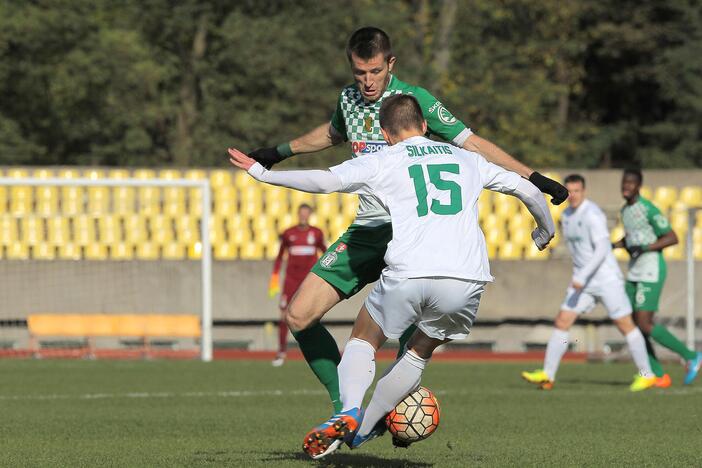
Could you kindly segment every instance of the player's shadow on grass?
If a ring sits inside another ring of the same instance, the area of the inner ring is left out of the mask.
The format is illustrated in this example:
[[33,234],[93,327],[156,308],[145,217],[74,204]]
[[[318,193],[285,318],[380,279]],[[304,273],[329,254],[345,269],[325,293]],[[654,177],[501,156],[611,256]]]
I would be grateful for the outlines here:
[[[419,468],[426,468],[433,467],[434,463],[414,462],[406,459],[390,458],[384,458],[366,454],[344,453],[336,453],[314,463],[318,466],[334,468],[335,467],[386,467]],[[287,460],[298,460],[308,462],[312,461],[309,456],[303,453],[295,451],[290,451],[286,452],[276,451],[261,459],[261,461],[268,462]]]
[[611,380],[604,380],[585,378],[564,378],[558,381],[562,383],[573,384],[587,384],[607,386],[618,387],[630,386],[630,382]]

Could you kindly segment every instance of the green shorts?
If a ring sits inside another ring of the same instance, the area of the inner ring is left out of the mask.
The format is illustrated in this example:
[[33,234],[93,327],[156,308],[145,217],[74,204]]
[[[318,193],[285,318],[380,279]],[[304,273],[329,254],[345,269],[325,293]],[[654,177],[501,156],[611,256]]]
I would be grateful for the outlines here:
[[347,298],[353,296],[366,285],[379,279],[382,270],[386,267],[384,257],[388,244],[392,238],[392,230],[391,223],[378,226],[368,227],[360,225],[351,225],[343,235],[327,249],[313,267],[311,271],[341,292]]
[[657,312],[659,308],[659,301],[665,280],[664,276],[661,281],[655,282],[642,282],[626,281],[625,287],[627,295],[634,311],[642,311]]

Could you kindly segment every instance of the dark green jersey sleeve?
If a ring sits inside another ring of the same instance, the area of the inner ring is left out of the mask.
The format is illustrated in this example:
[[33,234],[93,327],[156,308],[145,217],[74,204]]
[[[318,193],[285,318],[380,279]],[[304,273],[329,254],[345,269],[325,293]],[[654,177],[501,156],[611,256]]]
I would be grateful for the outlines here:
[[659,208],[652,203],[646,200],[647,214],[647,218],[656,236],[660,237],[666,234],[672,230],[672,229],[668,220],[665,216],[659,209]]
[[348,140],[346,127],[341,105],[342,99],[342,95],[340,95],[337,101],[337,105],[335,110],[331,118],[331,125],[344,137],[344,141]]
[[426,90],[420,87],[415,87],[411,92],[419,102],[428,125],[429,132],[436,135],[449,142],[452,142],[458,146],[461,146],[465,140],[472,132],[467,128],[465,124],[456,118],[452,113],[447,110],[445,106]]

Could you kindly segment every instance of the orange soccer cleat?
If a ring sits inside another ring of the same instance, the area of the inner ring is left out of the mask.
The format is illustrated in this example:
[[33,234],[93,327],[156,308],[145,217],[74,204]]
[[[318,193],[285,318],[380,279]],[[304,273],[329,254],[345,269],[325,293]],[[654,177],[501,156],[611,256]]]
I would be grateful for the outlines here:
[[305,436],[303,443],[303,449],[311,458],[316,459],[322,458],[338,449],[345,438],[352,435],[358,429],[362,413],[358,407],[353,409],[333,415],[330,419],[308,432]]
[[671,386],[672,385],[672,381],[669,375],[667,373],[660,377],[657,377],[656,382],[654,386],[658,388],[667,388]]

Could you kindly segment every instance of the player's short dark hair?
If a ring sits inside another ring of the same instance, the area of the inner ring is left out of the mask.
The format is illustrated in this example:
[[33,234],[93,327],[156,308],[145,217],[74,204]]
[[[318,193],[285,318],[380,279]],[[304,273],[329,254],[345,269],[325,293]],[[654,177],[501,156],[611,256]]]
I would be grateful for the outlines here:
[[424,120],[421,108],[416,98],[410,95],[404,94],[397,94],[384,99],[379,112],[379,122],[381,127],[387,132],[393,135],[397,135],[404,130],[410,130],[417,129],[421,131]]
[[584,189],[586,185],[584,177],[582,175],[573,173],[567,176],[564,180],[564,184],[573,183],[578,182],[582,184],[582,185]]
[[623,177],[630,175],[636,177],[639,185],[642,184],[643,180],[643,175],[641,170],[637,168],[626,168],[623,173]]
[[352,53],[356,55],[361,59],[368,60],[374,57],[379,53],[383,54],[385,60],[389,60],[393,55],[390,39],[388,35],[381,29],[374,27],[364,27],[355,31],[349,39],[346,49],[347,56],[350,62]]
[[311,205],[310,205],[306,203],[303,203],[298,206],[298,211],[301,209],[305,208],[313,212],[314,210]]

